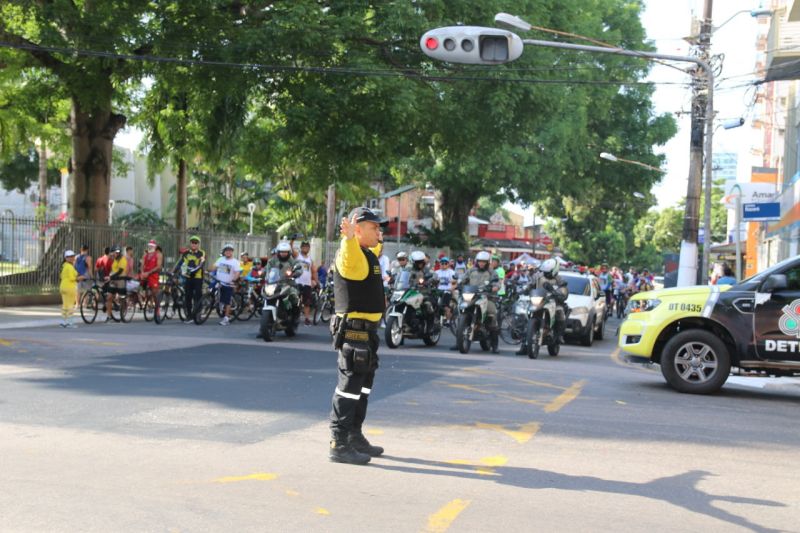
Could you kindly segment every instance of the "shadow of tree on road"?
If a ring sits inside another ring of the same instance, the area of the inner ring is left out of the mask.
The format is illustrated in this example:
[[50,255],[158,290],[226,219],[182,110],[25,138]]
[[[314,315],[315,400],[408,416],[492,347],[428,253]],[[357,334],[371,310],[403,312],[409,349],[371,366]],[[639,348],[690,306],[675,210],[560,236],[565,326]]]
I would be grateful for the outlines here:
[[788,507],[784,503],[765,499],[705,493],[697,485],[713,473],[700,470],[692,470],[678,475],[659,478],[643,483],[613,480],[590,476],[579,476],[538,469],[502,466],[494,468],[491,475],[481,474],[462,465],[443,462],[383,455],[382,459],[413,466],[374,463],[369,467],[405,473],[455,477],[477,480],[528,489],[552,489],[581,492],[587,491],[635,496],[665,502],[680,508],[754,531],[767,533],[781,531],[760,526],[743,517],[714,506],[713,502],[725,502],[772,507]]

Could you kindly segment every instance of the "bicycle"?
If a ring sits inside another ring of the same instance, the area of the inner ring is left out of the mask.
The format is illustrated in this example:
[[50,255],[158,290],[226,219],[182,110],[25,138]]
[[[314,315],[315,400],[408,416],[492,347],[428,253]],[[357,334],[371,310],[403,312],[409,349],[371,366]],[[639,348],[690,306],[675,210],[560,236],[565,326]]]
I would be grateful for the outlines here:
[[162,289],[159,294],[159,306],[164,316],[164,319],[172,319],[177,314],[181,321],[186,320],[185,313],[185,298],[184,291],[179,274],[172,272],[162,271],[162,275],[166,276],[166,280],[162,285]]
[[[195,306],[194,321],[197,325],[201,325],[207,320],[210,315],[212,310],[216,308],[217,313],[221,318],[224,314],[224,307],[220,301],[220,285],[217,279],[213,276],[207,275],[208,280],[208,288],[204,293],[200,300]],[[229,318],[230,322],[236,320],[243,307],[243,299],[241,294],[234,292],[231,299],[231,314]]]
[[260,312],[263,305],[263,301],[259,289],[261,284],[261,280],[249,276],[240,281],[239,289],[245,289],[244,294],[239,292],[242,299],[241,309],[238,314],[237,319],[243,321],[248,321],[258,312]]
[[334,296],[332,283],[328,283],[324,289],[320,291],[314,312],[314,325],[319,322],[328,323],[334,313]]
[[95,276],[92,280],[92,287],[82,295],[79,304],[80,312],[82,320],[87,324],[91,324],[95,322],[99,309],[105,310],[105,296],[103,290],[106,284],[100,285],[97,278]]

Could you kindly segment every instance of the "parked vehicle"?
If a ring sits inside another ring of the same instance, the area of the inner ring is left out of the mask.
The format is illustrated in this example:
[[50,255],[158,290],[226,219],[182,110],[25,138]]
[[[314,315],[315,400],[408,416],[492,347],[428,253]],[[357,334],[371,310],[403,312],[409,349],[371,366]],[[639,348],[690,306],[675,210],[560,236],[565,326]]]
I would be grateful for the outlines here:
[[262,293],[264,303],[260,320],[260,330],[261,338],[266,342],[272,341],[278,331],[284,331],[287,337],[293,337],[296,333],[299,323],[301,309],[297,298],[289,298],[292,293],[296,294],[295,279],[302,274],[302,265],[298,263],[284,277],[278,268],[271,268],[267,274]]
[[395,282],[389,305],[386,312],[385,342],[389,348],[398,348],[406,338],[412,339],[421,338],[427,346],[433,346],[437,344],[440,338],[442,325],[440,312],[437,306],[433,304],[432,299],[426,299],[422,291],[425,287],[425,279],[419,278],[417,286],[410,286],[410,272],[403,270]]

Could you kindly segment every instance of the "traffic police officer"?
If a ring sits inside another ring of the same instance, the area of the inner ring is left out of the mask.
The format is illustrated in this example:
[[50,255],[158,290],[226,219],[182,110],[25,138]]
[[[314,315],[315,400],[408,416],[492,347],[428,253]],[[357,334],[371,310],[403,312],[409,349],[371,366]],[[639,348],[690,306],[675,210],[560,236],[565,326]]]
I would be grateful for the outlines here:
[[334,290],[336,319],[331,321],[331,329],[334,339],[334,347],[338,352],[338,382],[332,399],[330,461],[363,465],[384,452],[383,448],[371,445],[364,436],[362,430],[378,360],[377,350],[379,342],[377,331],[385,307],[383,283],[379,261],[382,234],[380,227],[384,222],[370,209],[362,207],[353,210],[348,218],[343,219],[340,226],[342,238],[335,262]]

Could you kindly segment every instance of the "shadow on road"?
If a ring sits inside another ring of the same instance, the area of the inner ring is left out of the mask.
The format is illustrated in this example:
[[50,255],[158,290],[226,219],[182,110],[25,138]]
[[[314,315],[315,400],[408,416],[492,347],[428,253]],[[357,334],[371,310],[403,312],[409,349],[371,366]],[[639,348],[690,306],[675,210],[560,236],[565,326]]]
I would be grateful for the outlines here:
[[641,483],[612,480],[589,476],[576,476],[532,468],[496,467],[492,475],[480,474],[473,470],[466,470],[464,466],[450,463],[403,457],[385,456],[381,458],[405,465],[390,465],[374,463],[369,467],[412,474],[422,474],[472,479],[528,489],[553,489],[580,492],[590,491],[602,493],[630,495],[665,502],[692,512],[720,520],[727,523],[759,532],[781,531],[760,526],[743,517],[728,512],[713,505],[714,502],[725,502],[772,507],[788,507],[784,503],[765,499],[709,494],[699,489],[698,484],[713,474],[699,470],[693,470],[674,476],[664,477]]

